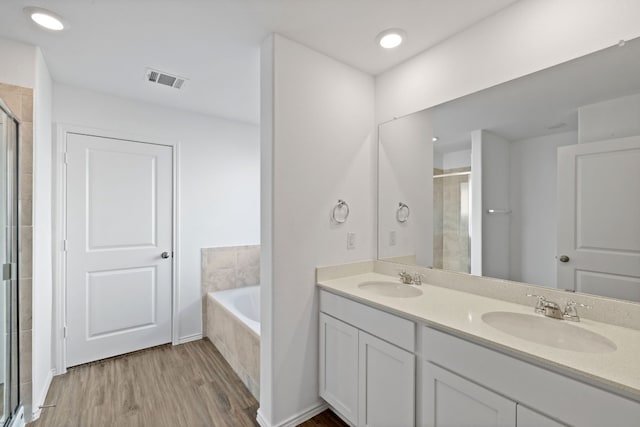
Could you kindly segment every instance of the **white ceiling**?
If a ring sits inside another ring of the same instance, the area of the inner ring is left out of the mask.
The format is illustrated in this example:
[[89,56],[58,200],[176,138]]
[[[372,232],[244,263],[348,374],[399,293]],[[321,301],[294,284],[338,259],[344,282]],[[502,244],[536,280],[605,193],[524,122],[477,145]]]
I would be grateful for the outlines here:
[[[268,33],[277,32],[366,72],[375,75],[442,41],[516,1],[514,0],[153,0],[5,0],[0,3],[0,36],[40,46],[55,81],[172,107],[254,123],[259,122],[259,45]],[[70,29],[60,33],[42,31],[30,23],[22,11],[25,6],[45,7],[63,16],[70,24]],[[189,81],[181,91],[147,83],[143,79],[146,66],[187,77]],[[394,51],[384,51],[375,44],[375,37],[381,30],[399,27],[407,32],[407,42]]]

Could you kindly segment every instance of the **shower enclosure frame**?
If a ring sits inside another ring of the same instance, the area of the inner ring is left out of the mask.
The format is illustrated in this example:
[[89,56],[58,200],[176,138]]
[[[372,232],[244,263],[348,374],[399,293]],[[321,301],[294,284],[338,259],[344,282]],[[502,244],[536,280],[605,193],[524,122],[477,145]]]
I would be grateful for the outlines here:
[[[10,308],[6,310],[4,322],[9,331],[5,338],[5,378],[4,382],[3,409],[2,416],[7,416],[2,422],[2,427],[24,425],[24,413],[22,403],[20,385],[20,359],[19,294],[19,280],[20,242],[19,238],[20,220],[19,186],[20,138],[20,120],[0,98],[0,112],[5,114],[8,120],[14,124],[15,130],[12,141],[8,141],[13,149],[13,158],[10,158],[12,165],[10,186],[5,187],[10,190],[5,193],[11,195],[3,202],[10,206],[7,210],[10,225],[10,237],[0,244],[11,246],[9,250],[10,256],[9,262],[2,265],[2,280],[4,286],[7,281],[10,286],[5,291],[5,306]],[[8,147],[4,153],[8,154],[12,151]],[[5,150],[4,144],[0,149]],[[6,166],[10,167],[8,160]],[[5,132],[8,137],[9,132]],[[8,403],[8,412],[6,407]]]

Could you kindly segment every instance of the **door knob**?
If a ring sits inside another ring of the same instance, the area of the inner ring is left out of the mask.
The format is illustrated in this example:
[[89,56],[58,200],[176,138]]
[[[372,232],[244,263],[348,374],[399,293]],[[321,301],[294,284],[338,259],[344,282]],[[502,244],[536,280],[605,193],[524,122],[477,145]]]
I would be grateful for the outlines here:
[[558,259],[560,260],[558,261],[565,263],[569,261],[570,260],[569,256],[565,255],[561,255]]
[[164,251],[161,255],[161,258],[166,259],[170,257],[169,253],[165,251],[165,253]]

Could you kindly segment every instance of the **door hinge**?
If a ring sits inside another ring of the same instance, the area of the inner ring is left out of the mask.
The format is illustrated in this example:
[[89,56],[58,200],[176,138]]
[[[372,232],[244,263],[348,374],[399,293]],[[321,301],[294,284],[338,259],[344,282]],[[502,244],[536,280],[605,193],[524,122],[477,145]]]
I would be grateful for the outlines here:
[[66,338],[67,334],[67,329],[65,325],[63,328],[63,337]]
[[68,240],[66,239],[64,240],[63,241],[63,251],[66,252],[67,252],[68,248]]
[[64,155],[64,162],[65,164],[69,164],[69,153],[65,152]]

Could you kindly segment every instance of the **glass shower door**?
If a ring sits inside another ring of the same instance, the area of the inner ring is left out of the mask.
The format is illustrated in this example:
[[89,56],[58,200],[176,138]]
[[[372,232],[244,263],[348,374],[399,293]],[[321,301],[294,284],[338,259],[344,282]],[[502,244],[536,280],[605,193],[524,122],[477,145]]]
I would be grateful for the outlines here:
[[434,203],[434,255],[433,268],[451,271],[470,273],[471,262],[470,251],[471,246],[470,233],[470,180],[471,172],[469,166],[450,170],[434,169],[434,181],[433,185]]
[[0,272],[2,276],[0,288],[0,426],[8,425],[19,406],[18,333],[18,181],[18,123],[0,99],[0,260]]

